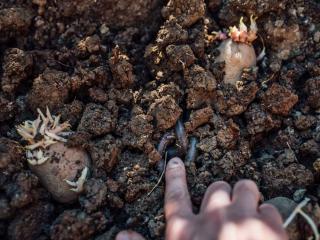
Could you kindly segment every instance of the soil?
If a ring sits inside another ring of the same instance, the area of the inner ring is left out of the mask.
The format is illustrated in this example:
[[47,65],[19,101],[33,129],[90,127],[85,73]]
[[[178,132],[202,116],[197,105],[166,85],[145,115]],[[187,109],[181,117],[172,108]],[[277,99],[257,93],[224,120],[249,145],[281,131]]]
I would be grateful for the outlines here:
[[[312,200],[305,211],[319,224],[320,176],[319,168],[320,144],[320,2],[316,0],[227,0],[137,0],[76,0],[72,1],[56,0],[0,0],[0,214],[0,239],[62,239],[113,239],[118,231],[129,228],[138,231],[148,239],[163,239],[165,226],[163,207],[164,181],[150,193],[160,176],[155,164],[162,159],[156,148],[162,136],[173,129],[179,117],[184,122],[188,138],[194,136],[198,139],[196,160],[187,166],[189,188],[195,208],[198,208],[206,188],[211,182],[222,179],[232,184],[243,178],[250,178],[259,185],[264,201],[279,196],[293,199],[299,192]],[[43,110],[48,106],[53,114],[61,114],[62,121],[69,121],[74,132],[67,144],[87,151],[91,157],[92,165],[83,192],[75,203],[65,204],[57,202],[27,165],[22,141],[14,127],[23,121],[36,119],[38,107]],[[216,63],[220,41],[212,41],[212,31],[222,31],[238,23],[242,15],[247,23],[253,13],[258,19],[259,37],[253,45],[258,56],[265,44],[266,55],[253,69],[244,69],[241,77],[243,85],[237,87],[223,83],[224,63]],[[311,228],[300,218],[290,239],[308,239],[312,234]]]

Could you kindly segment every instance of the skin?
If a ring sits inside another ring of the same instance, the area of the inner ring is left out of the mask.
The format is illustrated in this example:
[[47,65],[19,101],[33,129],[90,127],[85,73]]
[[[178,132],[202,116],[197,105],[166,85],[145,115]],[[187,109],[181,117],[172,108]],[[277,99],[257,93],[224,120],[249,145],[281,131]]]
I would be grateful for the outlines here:
[[[165,209],[165,216],[167,224],[165,236],[167,240],[237,240],[288,240],[288,236],[282,226],[282,220],[280,214],[272,205],[266,204],[258,205],[260,197],[259,191],[255,183],[249,180],[241,180],[235,185],[233,189],[225,182],[221,181],[211,184],[208,188],[203,199],[199,214],[194,214],[192,210],[192,206],[189,193],[187,188],[186,175],[184,164],[179,158],[173,158],[168,162],[166,172]],[[122,231],[117,235],[116,240],[145,240],[140,234],[132,231]]]

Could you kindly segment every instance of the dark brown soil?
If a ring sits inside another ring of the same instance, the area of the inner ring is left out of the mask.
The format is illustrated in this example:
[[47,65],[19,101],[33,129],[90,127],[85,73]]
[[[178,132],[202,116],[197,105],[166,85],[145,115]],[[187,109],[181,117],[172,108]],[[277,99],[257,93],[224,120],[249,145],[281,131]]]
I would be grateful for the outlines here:
[[[160,175],[155,165],[162,158],[156,149],[163,134],[173,129],[179,117],[185,124],[187,135],[198,137],[198,157],[187,167],[189,187],[195,207],[199,206],[207,186],[213,181],[223,179],[232,184],[243,177],[253,179],[261,189],[264,201],[280,195],[299,201],[295,196],[300,192],[312,199],[307,211],[319,225],[320,175],[318,164],[320,156],[320,2],[316,0],[227,0],[169,0],[71,0],[0,0],[0,232],[0,238],[13,240],[58,239],[113,239],[118,231],[129,228],[140,232],[148,239],[163,239],[165,226],[163,211],[164,181],[150,194]],[[21,140],[14,127],[23,121],[36,119],[36,108],[44,110],[48,106],[53,114],[61,114],[63,121],[69,121],[74,132],[67,145],[81,147],[90,154],[92,162],[90,175],[78,200],[72,204],[62,204],[55,201],[28,166]],[[237,24],[242,15],[247,23],[251,14],[259,17],[257,21],[260,36],[254,45],[257,55],[262,51],[262,38],[266,48],[266,55],[256,69],[247,69],[242,73],[243,86],[237,88],[223,83],[223,64],[215,64],[219,42],[210,40],[212,31],[226,30],[230,26]],[[310,228],[301,220],[293,239],[306,239],[312,235]]]

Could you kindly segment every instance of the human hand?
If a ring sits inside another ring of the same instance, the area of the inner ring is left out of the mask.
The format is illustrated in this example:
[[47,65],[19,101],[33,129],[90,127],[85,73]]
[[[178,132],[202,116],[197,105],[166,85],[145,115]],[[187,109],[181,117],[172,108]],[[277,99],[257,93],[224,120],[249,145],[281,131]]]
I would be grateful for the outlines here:
[[[254,182],[247,180],[242,180],[237,183],[232,191],[230,185],[222,181],[211,184],[208,188],[203,199],[199,214],[193,214],[190,197],[187,187],[185,168],[183,162],[178,158],[173,158],[168,162],[166,172],[165,206],[166,230],[166,240],[189,240],[193,239],[206,240],[287,240],[288,238],[285,231],[282,226],[282,220],[280,215],[276,209],[271,205],[267,204],[258,205],[260,194],[258,189]],[[143,240],[142,236],[136,233],[124,231],[117,235],[116,240]]]

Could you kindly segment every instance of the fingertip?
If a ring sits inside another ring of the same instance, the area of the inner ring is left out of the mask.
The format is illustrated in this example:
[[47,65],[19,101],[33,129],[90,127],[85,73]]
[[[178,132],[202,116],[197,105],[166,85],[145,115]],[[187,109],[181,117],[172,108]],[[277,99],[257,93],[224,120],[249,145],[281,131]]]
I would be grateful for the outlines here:
[[231,202],[231,186],[226,182],[222,181],[218,181],[213,183],[208,187],[202,202],[201,207],[201,211],[210,213],[210,212],[215,210],[216,209],[224,207],[230,204]]
[[208,188],[208,190],[210,189],[214,190],[215,189],[226,189],[231,190],[231,188],[229,184],[227,182],[223,181],[217,181],[212,183],[211,183]]
[[184,167],[184,164],[182,160],[178,157],[173,157],[175,158],[170,159],[167,164],[167,169],[177,168],[178,167]]
[[250,193],[257,201],[258,202],[260,198],[260,192],[256,184],[256,183],[251,180],[244,179],[239,181],[235,184],[234,189],[233,191],[234,195],[233,197],[237,197],[238,194],[245,195],[243,194]]
[[166,172],[166,177],[165,200],[165,215],[167,219],[168,219],[175,215],[186,215],[191,214],[192,210],[190,198],[188,191],[187,185],[185,168],[184,164],[180,158],[175,157],[170,160],[167,165]]
[[125,230],[120,232],[119,232],[116,237],[115,240],[144,240],[146,239],[139,234],[133,231],[129,230]]
[[177,176],[184,175],[185,173],[185,166],[183,162],[180,158],[176,157],[170,159],[167,164],[166,171],[166,178],[169,178],[173,176]]
[[269,225],[272,230],[279,236],[281,236],[282,237],[278,239],[288,240],[289,238],[287,233],[283,227],[283,221],[282,217],[280,213],[275,206],[271,205],[273,204],[264,203],[263,205],[262,203],[258,209],[258,214],[260,215],[260,219]]
[[260,205],[258,211],[262,217],[266,218],[270,220],[275,221],[280,224],[284,223],[281,215],[277,209],[276,207],[271,204],[267,203],[264,203]]
[[238,206],[242,209],[247,212],[247,213],[252,212],[257,210],[259,200],[261,195],[257,186],[253,181],[249,180],[239,180],[234,187],[232,195],[232,201],[234,205]]
[[249,189],[258,191],[258,188],[255,182],[249,179],[241,179],[243,180],[239,180],[235,185],[235,189],[237,187],[244,187],[249,188]]
[[271,204],[269,203],[262,203],[259,208],[259,210],[268,210],[272,209],[272,211],[277,211],[277,208]]

